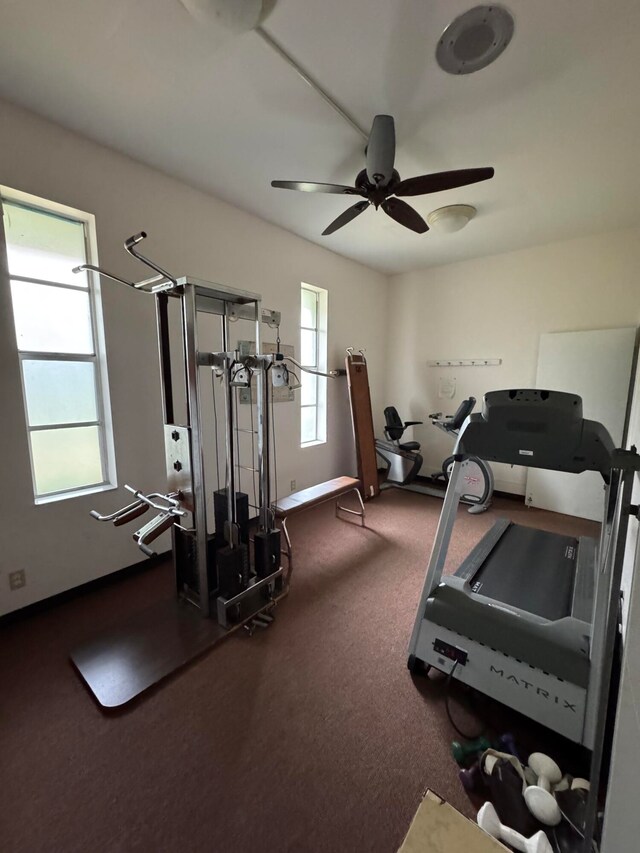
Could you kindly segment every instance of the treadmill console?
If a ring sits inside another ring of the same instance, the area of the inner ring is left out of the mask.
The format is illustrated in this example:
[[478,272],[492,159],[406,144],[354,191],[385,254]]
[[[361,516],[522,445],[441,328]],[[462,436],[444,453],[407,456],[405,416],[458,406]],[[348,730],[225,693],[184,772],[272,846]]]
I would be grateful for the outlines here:
[[607,476],[612,466],[613,442],[603,424],[583,419],[582,398],[572,393],[534,389],[490,391],[484,397],[481,413],[470,415],[461,431],[454,453],[466,456],[476,456],[484,460],[546,469],[579,473],[586,470],[596,470]]
[[532,389],[518,389],[488,392],[483,398],[482,415],[487,422],[494,420],[502,421],[507,417],[525,419],[521,427],[526,430],[528,426],[526,419],[530,416],[536,424],[542,422],[560,425],[565,429],[571,425],[580,427],[583,417],[582,397],[566,392]]

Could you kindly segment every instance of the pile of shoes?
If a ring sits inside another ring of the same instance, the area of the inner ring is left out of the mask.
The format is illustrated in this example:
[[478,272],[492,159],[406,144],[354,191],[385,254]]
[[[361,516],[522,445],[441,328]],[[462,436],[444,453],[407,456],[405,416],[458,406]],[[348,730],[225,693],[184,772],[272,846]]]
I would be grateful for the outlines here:
[[493,748],[484,737],[464,746],[457,742],[452,743],[452,753],[460,765],[477,756],[473,766],[459,770],[460,781],[468,792],[482,796],[486,801],[479,811],[477,819],[478,825],[489,834],[518,851],[529,853],[572,853],[581,849],[589,785],[585,779],[575,778],[563,773],[555,761],[547,755],[537,752],[530,754],[526,765],[520,760],[513,736],[503,734]]

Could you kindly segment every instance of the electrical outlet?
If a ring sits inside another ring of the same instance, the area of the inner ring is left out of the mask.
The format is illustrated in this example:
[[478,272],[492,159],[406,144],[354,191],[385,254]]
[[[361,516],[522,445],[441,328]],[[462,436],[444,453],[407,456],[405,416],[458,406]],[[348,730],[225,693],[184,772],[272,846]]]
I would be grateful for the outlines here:
[[17,570],[8,574],[10,591],[14,591],[20,589],[26,585],[26,581],[25,570]]
[[290,485],[291,491],[295,491],[296,487],[296,481],[297,480],[293,479],[290,481]]

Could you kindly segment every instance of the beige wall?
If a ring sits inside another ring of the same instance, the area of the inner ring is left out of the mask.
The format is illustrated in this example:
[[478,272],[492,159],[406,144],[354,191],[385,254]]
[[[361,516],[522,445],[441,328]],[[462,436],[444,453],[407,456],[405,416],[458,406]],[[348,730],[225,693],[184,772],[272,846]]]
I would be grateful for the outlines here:
[[[634,229],[612,234],[600,235],[393,276],[390,289],[389,371],[384,405],[395,404],[405,420],[420,420],[433,411],[453,412],[462,399],[473,394],[480,402],[485,391],[501,388],[531,386],[535,384],[539,337],[544,332],[610,328],[634,325],[640,322],[640,230]],[[452,442],[427,422],[414,433],[422,445],[425,462],[423,472],[433,471],[451,450]],[[495,465],[496,488],[524,494],[525,470]],[[500,367],[437,368],[427,366],[428,359],[502,358]],[[451,376],[457,379],[457,392],[454,400],[438,399],[439,378]]]
[[[76,135],[5,102],[0,102],[0,184],[96,214],[100,263],[121,276],[140,277],[141,269],[121,250],[124,238],[144,228],[150,235],[145,250],[172,271],[262,293],[265,305],[283,311],[282,342],[298,342],[300,281],[306,281],[329,290],[329,367],[342,366],[345,347],[366,348],[369,359],[374,411],[381,412],[387,299],[387,277],[295,236],[119,154]],[[138,561],[142,556],[125,532],[90,520],[90,508],[105,512],[124,501],[123,490],[34,507],[8,286],[5,272],[0,279],[0,377],[3,448],[2,480],[0,491],[0,615]],[[102,289],[119,484],[132,483],[146,491],[164,487],[164,462],[153,299],[106,283]],[[281,404],[277,407],[279,488],[286,494],[293,478],[299,488],[354,470],[353,446],[344,379],[329,384],[328,442],[323,447],[299,448],[299,403]],[[26,568],[27,586],[9,594],[6,572]]]

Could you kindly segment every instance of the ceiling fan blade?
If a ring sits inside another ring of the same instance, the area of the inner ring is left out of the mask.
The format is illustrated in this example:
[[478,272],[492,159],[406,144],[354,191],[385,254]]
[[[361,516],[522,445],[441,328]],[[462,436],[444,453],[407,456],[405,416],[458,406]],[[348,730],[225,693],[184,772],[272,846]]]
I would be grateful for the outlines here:
[[321,234],[324,236],[331,234],[351,221],[367,209],[369,205],[369,201],[363,201],[357,203],[349,208],[337,217]]
[[389,216],[400,224],[418,233],[424,233],[430,229],[424,219],[410,206],[401,200],[396,198],[389,198],[382,202],[381,207]]
[[430,174],[406,179],[400,182],[394,191],[397,196],[413,196],[438,192],[479,182],[492,178],[495,170],[491,167],[481,168],[456,170]]
[[309,182],[289,181],[276,181],[271,181],[271,186],[277,188],[282,188],[307,192],[313,192],[338,194],[364,195],[361,191],[353,187],[324,183]]
[[395,156],[395,127],[393,117],[388,115],[377,115],[374,119],[368,141],[366,152],[366,170],[368,178],[371,184],[383,187],[389,183],[393,175]]

